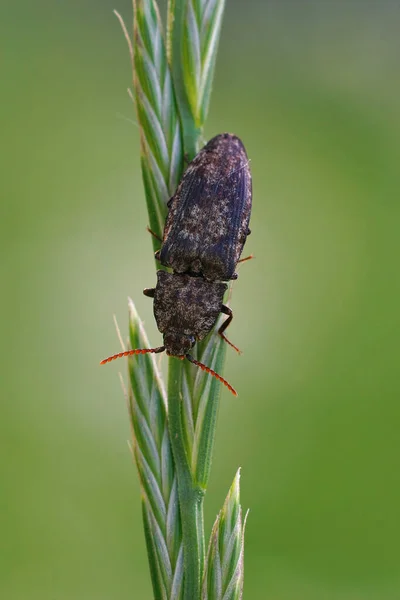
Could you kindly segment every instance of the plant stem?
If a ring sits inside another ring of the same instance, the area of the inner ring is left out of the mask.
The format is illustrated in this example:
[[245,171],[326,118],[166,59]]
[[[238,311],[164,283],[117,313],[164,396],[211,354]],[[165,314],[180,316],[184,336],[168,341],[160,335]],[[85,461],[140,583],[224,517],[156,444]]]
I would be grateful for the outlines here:
[[169,362],[168,403],[169,410],[168,417],[170,438],[177,476],[184,552],[184,600],[200,600],[201,580],[204,568],[205,547],[204,536],[203,508],[204,490],[194,483],[187,455],[184,446],[181,415],[182,399],[180,393],[184,364],[175,358],[171,358]]

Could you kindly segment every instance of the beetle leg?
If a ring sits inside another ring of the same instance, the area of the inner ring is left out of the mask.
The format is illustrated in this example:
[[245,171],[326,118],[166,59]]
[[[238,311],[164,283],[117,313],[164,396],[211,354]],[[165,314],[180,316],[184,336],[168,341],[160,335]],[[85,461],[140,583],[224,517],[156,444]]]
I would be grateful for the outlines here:
[[155,288],[146,288],[143,290],[143,294],[148,297],[153,298],[154,298],[155,292]]
[[[146,228],[149,233],[161,243],[162,243],[163,240],[154,232],[147,226],[147,228]],[[156,260],[160,261],[159,260],[159,258],[160,250],[157,250],[154,255]]]
[[153,231],[147,226],[146,228],[149,233],[159,241],[162,242],[162,238],[161,238]]
[[224,332],[231,322],[233,318],[233,313],[231,309],[227,306],[223,304],[221,308],[221,313],[228,315],[228,318],[223,322],[218,331],[218,333],[222,338],[223,339],[240,354],[241,354],[241,352],[239,348],[235,346],[232,342],[230,342],[224,334]]
[[254,258],[254,255],[252,254],[248,256],[239,260],[238,263],[238,264],[252,259]]

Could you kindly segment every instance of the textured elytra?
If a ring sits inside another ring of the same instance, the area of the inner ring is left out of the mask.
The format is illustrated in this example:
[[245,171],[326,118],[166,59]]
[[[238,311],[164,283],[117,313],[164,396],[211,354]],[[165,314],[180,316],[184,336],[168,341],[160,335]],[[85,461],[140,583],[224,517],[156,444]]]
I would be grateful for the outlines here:
[[245,149],[239,138],[233,134],[225,133],[215,137],[205,146],[188,166],[174,196],[170,200],[168,204],[169,210],[165,225],[162,246],[158,256],[161,264],[172,268],[175,273],[186,273],[200,275],[210,281],[221,280],[226,281],[235,277],[235,270],[248,234],[252,200],[252,187],[249,163]]
[[168,354],[178,356],[186,355],[196,342],[203,339],[212,329],[221,311],[224,294],[227,288],[227,284],[220,282],[210,282],[201,277],[195,277],[187,275],[172,274],[164,271],[157,271],[157,284],[154,294],[154,313],[159,331],[164,334],[164,344]]

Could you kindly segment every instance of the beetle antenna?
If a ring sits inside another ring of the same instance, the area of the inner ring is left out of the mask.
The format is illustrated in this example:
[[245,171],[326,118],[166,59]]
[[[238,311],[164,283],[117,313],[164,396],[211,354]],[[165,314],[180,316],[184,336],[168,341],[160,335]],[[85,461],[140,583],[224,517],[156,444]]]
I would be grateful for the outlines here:
[[160,347],[147,349],[137,349],[121,352],[104,359],[100,363],[100,365],[103,365],[114,360],[119,358],[138,354],[155,353],[160,353],[166,350],[164,345]]
[[234,396],[238,395],[235,389],[221,376],[216,372],[202,363],[194,359],[190,354],[186,354],[186,357],[189,361],[197,366],[204,371],[208,373],[223,383],[231,392]]

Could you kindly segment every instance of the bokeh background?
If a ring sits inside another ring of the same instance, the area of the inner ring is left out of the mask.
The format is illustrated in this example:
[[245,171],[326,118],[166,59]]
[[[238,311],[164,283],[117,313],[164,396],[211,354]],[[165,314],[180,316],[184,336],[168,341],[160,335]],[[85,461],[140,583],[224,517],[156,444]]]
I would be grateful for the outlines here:
[[[240,392],[238,400],[223,391],[214,466],[206,504],[208,532],[238,466],[242,466],[242,501],[251,510],[247,528],[245,598],[253,600],[396,600],[400,598],[400,503],[399,264],[400,4],[394,1],[229,0],[227,7],[206,137],[227,130],[242,136],[251,159],[254,184],[254,209],[247,248],[257,259],[242,266],[233,297],[235,319],[229,335],[244,351],[242,358],[229,351],[225,374]],[[0,597],[9,600],[124,600],[152,598],[141,523],[138,482],[127,444],[129,430],[126,409],[117,374],[122,365],[99,369],[99,359],[119,349],[112,318],[115,313],[123,331],[127,331],[127,295],[133,296],[155,345],[159,343],[150,303],[141,290],[154,284],[155,276],[138,157],[138,130],[126,89],[131,82],[128,52],[112,9],[116,8],[131,22],[130,0],[3,1],[0,26],[1,282],[0,527]]]

